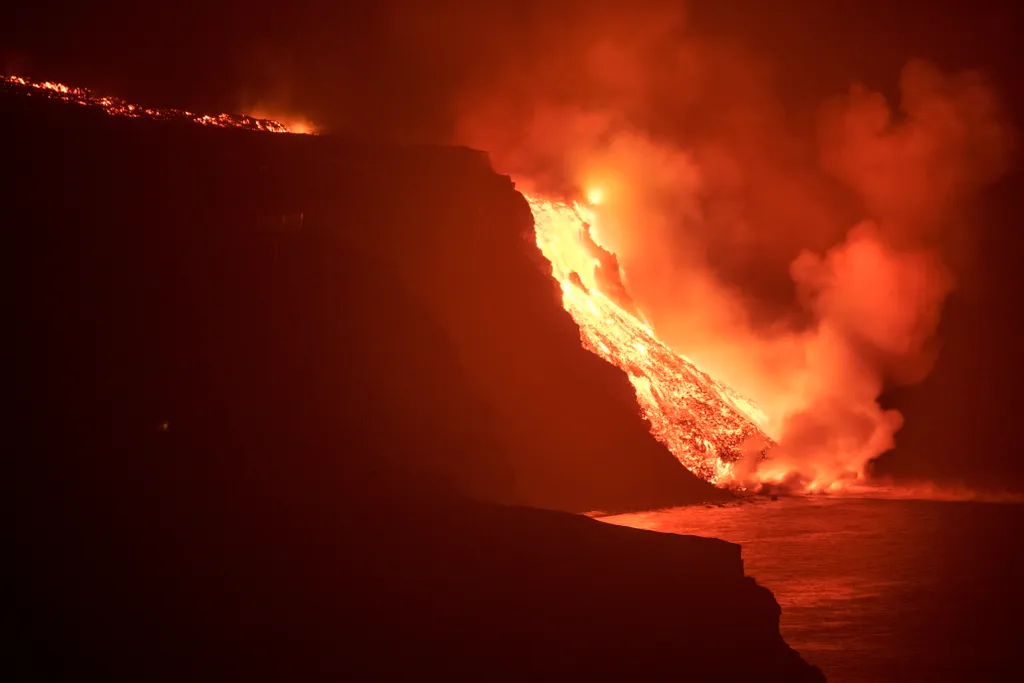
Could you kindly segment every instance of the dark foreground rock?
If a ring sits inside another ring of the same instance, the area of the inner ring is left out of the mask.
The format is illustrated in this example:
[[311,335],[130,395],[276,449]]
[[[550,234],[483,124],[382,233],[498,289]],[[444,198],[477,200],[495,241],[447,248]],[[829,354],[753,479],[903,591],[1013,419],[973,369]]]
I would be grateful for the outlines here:
[[443,675],[449,680],[563,680],[824,681],[783,642],[778,631],[779,610],[770,592],[743,576],[738,547],[724,542],[621,528],[565,513],[473,503],[434,504],[420,500],[415,511],[381,507],[318,509],[316,516],[277,505],[264,513],[247,506],[214,514],[203,504],[185,514],[207,513],[190,528],[172,515],[161,530],[136,522],[141,537],[96,539],[77,557],[64,557],[69,573],[48,572],[46,585],[33,586],[35,605],[60,618],[30,625],[47,649],[30,672],[51,677],[58,665],[64,675],[94,673],[113,680],[393,680]]
[[509,183],[470,150],[370,148],[332,141],[119,120],[72,106],[28,102],[2,94],[0,116],[11,137],[3,158],[13,336],[16,545],[16,617],[29,642],[18,679],[205,680],[409,679],[441,674],[455,679],[822,680],[780,639],[776,601],[743,573],[738,547],[720,541],[629,530],[569,514],[472,500],[527,502],[571,510],[651,507],[715,497],[716,493],[690,476],[645,432],[625,378],[585,351],[531,252],[528,208]]

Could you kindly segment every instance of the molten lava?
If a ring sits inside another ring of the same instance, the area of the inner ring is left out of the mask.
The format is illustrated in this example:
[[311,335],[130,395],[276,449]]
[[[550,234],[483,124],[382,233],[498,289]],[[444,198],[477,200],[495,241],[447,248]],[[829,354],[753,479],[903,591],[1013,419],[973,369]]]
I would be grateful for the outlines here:
[[[589,233],[596,216],[589,207],[576,203],[571,205],[536,197],[527,197],[534,216],[537,245],[552,265],[552,276],[561,284],[563,305],[580,327],[582,346],[624,371],[634,386],[641,411],[651,426],[651,431],[691,472],[719,486],[743,486],[734,468],[741,458],[752,462],[764,457],[774,443],[761,429],[767,419],[758,406],[697,368],[693,362],[669,349],[639,317],[639,313],[626,310],[632,303],[623,300],[624,288],[611,294],[606,283],[609,279],[621,283],[617,273],[610,279],[606,271],[615,265],[602,258]],[[590,202],[595,204],[602,199],[600,193],[591,192]]]
[[25,95],[38,95],[80,105],[98,107],[110,115],[161,120],[176,120],[227,128],[237,128],[257,131],[279,133],[306,132],[294,130],[277,121],[249,116],[232,114],[202,115],[183,110],[148,108],[132,104],[115,97],[97,95],[90,90],[48,81],[39,82],[16,76],[0,76],[0,82],[5,86],[21,89]]

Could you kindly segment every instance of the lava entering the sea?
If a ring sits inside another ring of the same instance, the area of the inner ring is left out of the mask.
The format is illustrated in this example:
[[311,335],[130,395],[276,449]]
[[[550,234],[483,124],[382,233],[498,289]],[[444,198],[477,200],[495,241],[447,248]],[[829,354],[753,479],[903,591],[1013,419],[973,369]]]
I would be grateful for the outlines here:
[[[632,306],[618,276],[617,265],[591,238],[590,227],[597,218],[592,208],[580,203],[565,203],[527,195],[534,216],[537,245],[552,265],[552,275],[561,285],[563,306],[580,327],[582,346],[625,372],[633,385],[644,417],[650,422],[652,434],[672,452],[689,471],[716,485],[742,488],[743,482],[735,468],[738,461],[763,459],[774,443],[762,430],[767,418],[758,406],[700,370],[693,362],[673,351],[660,340]],[[600,193],[592,192],[588,200],[594,205],[600,202]]]

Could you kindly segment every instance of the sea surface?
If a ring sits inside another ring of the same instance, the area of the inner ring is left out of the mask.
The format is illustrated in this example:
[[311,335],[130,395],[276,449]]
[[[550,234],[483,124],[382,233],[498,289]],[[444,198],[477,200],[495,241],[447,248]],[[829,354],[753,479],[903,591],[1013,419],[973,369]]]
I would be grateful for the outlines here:
[[782,607],[781,630],[785,640],[810,662],[820,667],[832,683],[871,682],[1010,681],[1024,678],[1024,504],[808,497],[757,501],[716,507],[697,506],[600,518],[605,522],[667,532],[715,537],[741,544],[746,573],[771,590]]

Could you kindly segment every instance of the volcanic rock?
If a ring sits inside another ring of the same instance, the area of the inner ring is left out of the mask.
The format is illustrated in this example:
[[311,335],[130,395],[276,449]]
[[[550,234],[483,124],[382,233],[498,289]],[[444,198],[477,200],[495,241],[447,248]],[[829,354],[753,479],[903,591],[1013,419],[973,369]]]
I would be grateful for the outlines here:
[[2,92],[0,118],[10,135],[4,158],[13,316],[15,487],[18,624],[31,645],[18,679],[189,680],[451,678],[572,678],[822,681],[779,636],[779,609],[769,592],[744,575],[738,545],[622,528],[567,513],[495,504],[516,500],[568,510],[642,508],[713,498],[716,491],[688,474],[646,431],[624,375],[585,350],[546,273],[531,262],[530,212],[508,179],[492,173],[484,155],[465,149],[370,146],[318,138],[119,118],[74,105]]

